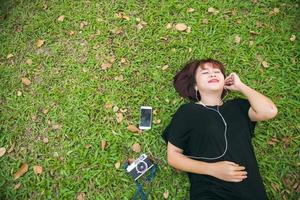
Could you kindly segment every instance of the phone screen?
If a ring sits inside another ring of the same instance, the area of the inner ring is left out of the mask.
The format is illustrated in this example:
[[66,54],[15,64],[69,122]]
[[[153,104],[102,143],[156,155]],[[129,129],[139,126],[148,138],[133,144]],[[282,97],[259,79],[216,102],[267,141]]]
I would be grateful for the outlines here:
[[151,127],[151,121],[152,109],[149,109],[141,108],[141,117],[140,126],[143,127]]

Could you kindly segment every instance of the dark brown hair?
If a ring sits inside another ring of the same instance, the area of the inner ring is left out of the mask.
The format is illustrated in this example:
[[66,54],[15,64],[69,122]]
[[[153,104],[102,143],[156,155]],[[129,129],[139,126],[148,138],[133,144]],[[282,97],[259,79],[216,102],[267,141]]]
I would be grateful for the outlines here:
[[[183,69],[176,74],[173,81],[173,84],[176,90],[179,94],[181,96],[195,102],[197,101],[195,88],[194,87],[196,83],[195,74],[196,76],[196,71],[200,66],[202,70],[203,68],[206,63],[211,63],[213,67],[213,68],[217,68],[220,69],[225,79],[225,76],[226,78],[224,65],[219,61],[213,59],[207,58],[209,59],[193,60],[192,60],[185,64]],[[197,94],[198,99],[201,100],[201,97],[198,90]],[[223,90],[221,97],[222,99],[225,95],[225,90]]]

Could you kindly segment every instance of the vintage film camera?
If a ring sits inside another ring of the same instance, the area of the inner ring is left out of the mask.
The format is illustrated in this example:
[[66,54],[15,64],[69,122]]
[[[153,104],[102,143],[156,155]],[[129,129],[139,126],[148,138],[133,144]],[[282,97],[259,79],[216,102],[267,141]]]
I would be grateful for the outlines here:
[[148,170],[154,166],[150,159],[148,158],[146,154],[143,154],[131,164],[126,169],[128,173],[132,176],[135,181],[148,171]]

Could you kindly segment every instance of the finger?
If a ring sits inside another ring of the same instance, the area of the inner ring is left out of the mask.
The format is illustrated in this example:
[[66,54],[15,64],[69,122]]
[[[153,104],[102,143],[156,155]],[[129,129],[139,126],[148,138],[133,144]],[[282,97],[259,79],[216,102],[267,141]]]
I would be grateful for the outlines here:
[[231,182],[240,182],[244,179],[232,179]]
[[235,174],[239,176],[246,176],[247,175],[247,171],[236,171]]
[[239,165],[233,162],[227,161],[226,162],[226,163],[234,166],[239,166]]
[[245,169],[245,167],[243,166],[238,166],[233,170],[238,171],[246,170]]

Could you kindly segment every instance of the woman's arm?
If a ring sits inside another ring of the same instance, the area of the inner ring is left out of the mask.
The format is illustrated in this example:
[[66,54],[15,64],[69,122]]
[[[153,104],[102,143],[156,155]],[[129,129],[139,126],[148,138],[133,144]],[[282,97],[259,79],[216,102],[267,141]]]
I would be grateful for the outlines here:
[[175,146],[169,142],[168,143],[167,152],[167,156],[168,164],[173,167],[180,170],[193,173],[213,176],[222,180],[232,182],[239,182],[246,178],[247,178],[247,172],[245,171],[245,167],[239,165],[235,163],[227,161],[222,161],[213,163],[209,163],[201,161],[194,160],[189,158],[182,154],[183,150]]
[[225,80],[225,84],[224,88],[231,90],[238,91],[242,93],[243,95],[247,97],[251,106],[249,109],[248,114],[251,121],[262,121],[274,118],[277,114],[278,110],[274,103],[267,97],[255,90],[251,88],[242,82],[236,73],[232,72]]
[[277,115],[278,111],[278,110],[274,103],[267,97],[243,83],[241,83],[239,91],[245,96],[246,96],[249,101],[251,105],[248,114],[251,121],[261,121],[268,120],[273,118]]

